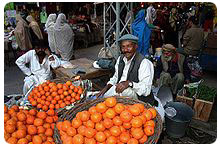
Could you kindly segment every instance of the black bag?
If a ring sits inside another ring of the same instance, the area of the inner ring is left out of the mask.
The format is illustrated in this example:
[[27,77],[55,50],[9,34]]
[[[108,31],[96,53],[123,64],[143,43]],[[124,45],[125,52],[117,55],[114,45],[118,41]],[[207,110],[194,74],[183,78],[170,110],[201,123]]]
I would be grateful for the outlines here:
[[99,60],[98,58],[97,64],[103,69],[114,69],[115,63],[116,62],[114,58],[100,58]]

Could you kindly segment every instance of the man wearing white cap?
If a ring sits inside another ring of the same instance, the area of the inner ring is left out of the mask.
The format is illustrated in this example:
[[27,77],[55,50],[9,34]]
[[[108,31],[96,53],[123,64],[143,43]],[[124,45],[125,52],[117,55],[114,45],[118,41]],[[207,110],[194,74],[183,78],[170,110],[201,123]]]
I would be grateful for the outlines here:
[[162,53],[161,57],[157,62],[156,68],[155,71],[155,77],[157,80],[158,87],[159,86],[166,85],[171,87],[171,89],[174,95],[178,92],[176,91],[180,89],[183,87],[184,83],[184,82],[189,83],[190,79],[190,70],[188,66],[187,60],[185,60],[185,56],[176,52],[176,48],[172,45],[171,44],[167,44],[162,47]]
[[121,52],[122,54],[117,60],[115,67],[115,72],[113,76],[107,84],[107,85],[103,90],[98,93],[97,97],[101,96],[105,96],[104,97],[117,95],[122,96],[128,96],[133,98],[136,99],[144,98],[145,100],[150,98],[146,97],[151,94],[151,89],[154,72],[153,64],[147,59],[137,51],[138,45],[138,38],[135,36],[130,34],[126,34],[119,39]]

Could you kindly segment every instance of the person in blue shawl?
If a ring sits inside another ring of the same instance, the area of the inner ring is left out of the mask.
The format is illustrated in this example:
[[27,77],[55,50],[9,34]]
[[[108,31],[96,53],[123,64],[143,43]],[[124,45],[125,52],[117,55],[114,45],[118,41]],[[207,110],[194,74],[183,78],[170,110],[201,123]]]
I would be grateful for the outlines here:
[[138,51],[144,56],[148,56],[149,54],[149,50],[148,52],[150,45],[150,39],[151,31],[145,19],[145,10],[140,10],[136,16],[136,17],[133,23],[132,24],[131,29],[132,27],[132,34],[137,37],[139,38],[138,43]]

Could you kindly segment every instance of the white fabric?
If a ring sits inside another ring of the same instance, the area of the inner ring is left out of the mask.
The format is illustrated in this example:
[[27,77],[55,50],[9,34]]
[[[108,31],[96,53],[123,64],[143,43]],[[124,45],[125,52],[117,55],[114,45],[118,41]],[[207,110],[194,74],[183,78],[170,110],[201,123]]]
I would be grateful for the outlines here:
[[[55,55],[51,55],[53,56],[55,60],[51,61],[49,61],[49,59],[47,55],[46,56],[41,64],[39,63],[39,59],[37,55],[36,54],[35,50],[31,50],[26,53],[18,58],[16,61],[16,63],[18,66],[23,72],[28,77],[25,77],[24,82],[23,94],[25,95],[25,94],[32,85],[38,85],[42,83],[51,78],[52,74],[50,69],[50,65],[52,68],[56,68],[60,66],[60,59]],[[29,69],[25,64],[30,63],[29,64]],[[32,74],[34,75],[31,75]]]
[[147,11],[146,14],[146,18],[145,19],[147,22],[147,24],[153,24],[153,23],[156,18],[156,10],[152,7],[154,6],[149,6],[146,11]]
[[55,52],[57,55],[58,53],[56,50],[55,44],[54,33],[54,27],[56,20],[56,14],[50,14],[47,19],[45,26],[45,28],[48,34],[48,40],[49,46],[52,52]]
[[[152,83],[154,74],[154,70],[153,65],[148,59],[143,59],[143,60],[140,65],[139,72],[138,70],[139,83],[137,83],[133,82],[133,86],[132,90],[140,96],[143,95],[143,96],[147,96],[150,94],[151,90]],[[132,59],[128,62],[125,56],[123,59],[125,63],[125,67],[124,68],[123,73],[119,82],[126,81],[127,79],[128,70],[130,66],[132,60],[133,60],[133,56]],[[115,73],[108,83],[106,84],[116,85],[118,80],[118,69],[119,61],[120,57],[119,57],[116,63],[115,68]],[[112,92],[112,95],[116,94],[114,93],[116,92]],[[108,89],[111,90],[113,89]]]
[[73,49],[74,39],[74,35],[73,31],[69,25],[66,20],[66,16],[62,13],[60,14],[59,14],[55,24],[54,27],[54,36],[55,40],[56,48],[61,56],[62,59],[65,60],[69,61],[73,55]]

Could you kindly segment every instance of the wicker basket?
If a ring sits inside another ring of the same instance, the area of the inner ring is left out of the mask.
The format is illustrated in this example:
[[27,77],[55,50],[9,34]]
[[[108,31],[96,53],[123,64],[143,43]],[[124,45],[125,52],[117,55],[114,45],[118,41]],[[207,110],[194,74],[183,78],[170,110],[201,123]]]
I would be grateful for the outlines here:
[[[99,99],[92,100],[88,102],[85,102],[81,104],[79,104],[74,107],[68,111],[62,112],[64,113],[60,116],[58,121],[70,120],[69,121],[73,120],[74,119],[77,113],[82,111],[87,110],[91,107],[96,105],[97,104],[106,100],[106,98],[97,98]],[[157,112],[157,115],[155,119],[154,118],[155,124],[155,126],[154,135],[149,137],[147,141],[145,144],[153,144],[157,143],[157,142],[162,131],[162,121],[161,117]],[[129,98],[125,98],[117,97],[117,103],[121,103],[125,104],[130,105],[138,103],[144,104],[145,108],[148,108],[153,107],[150,104],[142,102],[143,101],[136,100]],[[56,126],[54,128],[54,137],[55,143],[60,144],[62,143],[59,132]]]

